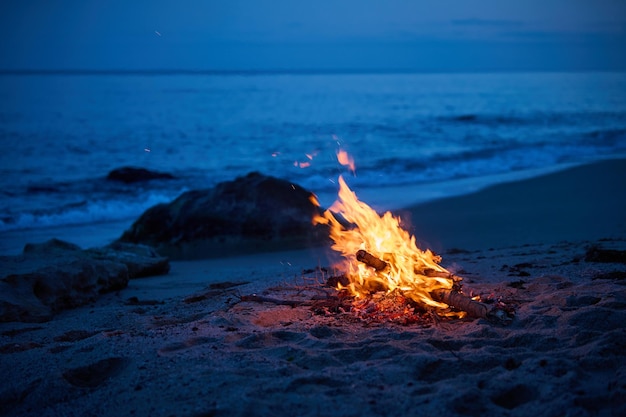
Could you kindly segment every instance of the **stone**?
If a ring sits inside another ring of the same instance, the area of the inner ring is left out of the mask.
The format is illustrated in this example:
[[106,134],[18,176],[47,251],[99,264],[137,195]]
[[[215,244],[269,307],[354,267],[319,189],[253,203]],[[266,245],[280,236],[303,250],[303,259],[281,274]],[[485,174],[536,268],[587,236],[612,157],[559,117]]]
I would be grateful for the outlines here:
[[120,237],[119,242],[139,243],[152,246],[161,254],[176,259],[209,258],[219,256],[267,251],[276,249],[281,250],[316,245],[327,239],[328,234],[312,224],[313,215],[321,215],[321,208],[312,202],[313,194],[299,186],[288,181],[254,172],[234,180],[221,183],[210,189],[188,191],[168,204],[159,204],[149,209]]
[[88,249],[84,252],[92,259],[109,259],[124,264],[128,269],[129,279],[148,277],[158,275],[163,275],[169,273],[169,259],[160,255],[151,247],[144,245],[133,244],[122,242],[114,242],[109,245],[99,248]]
[[17,256],[4,256],[0,258],[0,322],[16,321],[33,322],[41,322],[50,320],[56,312],[80,306],[95,301],[101,294],[124,289],[127,285],[129,279],[162,274],[169,272],[169,259],[160,256],[152,249],[144,246],[118,243],[100,248],[83,250],[74,244],[56,239],[52,239],[43,243],[26,245],[22,254]]
[[110,171],[107,176],[107,180],[121,182],[128,184],[153,180],[158,179],[174,179],[175,177],[168,173],[148,170],[144,168],[132,167],[122,167]]

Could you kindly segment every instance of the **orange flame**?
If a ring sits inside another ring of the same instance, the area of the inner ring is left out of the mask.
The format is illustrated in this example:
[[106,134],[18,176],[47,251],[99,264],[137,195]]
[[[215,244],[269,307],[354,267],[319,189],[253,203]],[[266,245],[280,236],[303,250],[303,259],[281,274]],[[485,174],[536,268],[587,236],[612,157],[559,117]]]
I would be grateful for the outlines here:
[[342,150],[338,150],[337,153],[337,157],[340,164],[348,167],[353,174],[355,173],[355,165],[354,160],[346,151]]
[[[363,298],[375,292],[383,290],[390,292],[398,289],[407,297],[419,304],[440,310],[447,309],[448,305],[433,300],[430,293],[442,289],[452,289],[454,282],[451,278],[433,277],[432,271],[451,276],[446,269],[439,265],[441,258],[429,250],[423,251],[417,247],[414,237],[400,226],[400,219],[387,212],[381,216],[367,204],[358,200],[357,196],[347,185],[340,175],[338,198],[328,210],[313,219],[314,224],[327,224],[330,229],[330,236],[334,243],[331,248],[343,255],[343,261],[339,268],[344,271],[349,280],[348,291],[357,298]],[[357,261],[356,255],[359,250],[363,250],[388,263],[387,268],[378,271],[362,262]]]

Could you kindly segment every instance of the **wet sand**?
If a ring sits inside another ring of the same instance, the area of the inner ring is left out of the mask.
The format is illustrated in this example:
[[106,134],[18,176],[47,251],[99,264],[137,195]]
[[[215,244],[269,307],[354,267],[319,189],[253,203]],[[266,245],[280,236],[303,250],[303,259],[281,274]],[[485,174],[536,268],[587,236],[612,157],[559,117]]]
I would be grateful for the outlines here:
[[599,162],[531,179],[494,186],[469,195],[440,200],[410,207],[399,211],[411,226],[412,233],[427,246],[443,251],[450,248],[483,249],[529,244],[587,240],[626,236],[626,160],[619,159]]

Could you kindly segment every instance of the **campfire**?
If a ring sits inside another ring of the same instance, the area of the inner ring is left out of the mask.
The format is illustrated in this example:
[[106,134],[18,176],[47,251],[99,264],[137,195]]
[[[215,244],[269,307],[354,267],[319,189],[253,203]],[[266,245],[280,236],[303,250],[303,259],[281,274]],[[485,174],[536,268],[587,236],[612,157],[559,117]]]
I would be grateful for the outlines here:
[[[334,296],[322,290],[323,296],[315,296],[308,300],[281,299],[255,294],[239,296],[240,301],[293,306],[309,306],[318,314],[347,314],[367,322],[392,322],[400,324],[430,323],[437,318],[484,318],[504,324],[509,324],[513,316],[513,309],[502,301],[491,298],[484,300],[464,294],[462,290],[461,278],[440,265],[441,257],[429,250],[422,250],[417,246],[415,237],[402,227],[402,220],[388,211],[381,215],[359,199],[346,183],[343,177],[339,175],[338,182],[339,186],[338,197],[331,207],[313,218],[313,223],[328,227],[329,236],[333,243],[331,248],[341,255],[341,261],[332,268],[340,273],[333,273],[326,280],[326,288],[334,291]],[[341,149],[337,154],[339,162],[355,172],[354,159]],[[297,291],[301,296],[307,292],[307,288],[297,287]],[[319,203],[313,195],[310,200],[319,207]],[[322,274],[330,272],[322,267]]]
[[[430,250],[422,250],[417,246],[415,238],[402,227],[400,218],[388,212],[381,215],[356,197],[341,175],[338,180],[339,185],[338,198],[333,205],[320,216],[313,218],[314,223],[328,225],[330,237],[333,242],[332,249],[342,255],[342,261],[335,267],[343,273],[342,279],[334,280],[337,289],[353,298],[352,308],[365,314],[382,316],[402,316],[417,320],[420,312],[434,313],[438,316],[461,318],[467,316],[486,319],[490,314],[489,307],[462,293],[461,278],[440,266],[441,258]],[[338,153],[339,162],[354,170],[354,162],[343,150]]]

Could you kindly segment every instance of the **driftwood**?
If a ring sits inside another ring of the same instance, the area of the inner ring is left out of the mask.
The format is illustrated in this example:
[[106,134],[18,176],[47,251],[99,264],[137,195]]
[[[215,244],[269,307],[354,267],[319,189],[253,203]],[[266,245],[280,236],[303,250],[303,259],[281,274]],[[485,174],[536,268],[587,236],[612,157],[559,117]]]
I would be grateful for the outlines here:
[[293,307],[305,305],[309,305],[313,304],[309,301],[287,300],[279,299],[252,294],[250,295],[244,295],[239,297],[241,301],[245,302],[249,302],[270,303],[278,305],[285,305]]

